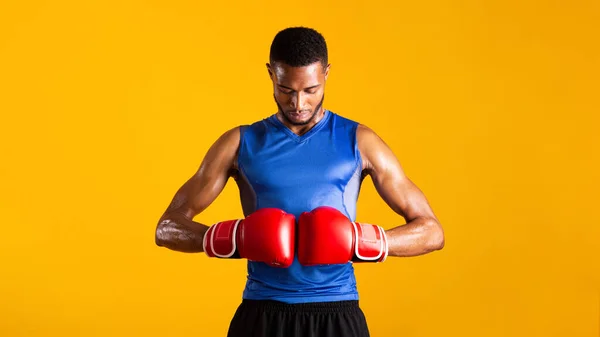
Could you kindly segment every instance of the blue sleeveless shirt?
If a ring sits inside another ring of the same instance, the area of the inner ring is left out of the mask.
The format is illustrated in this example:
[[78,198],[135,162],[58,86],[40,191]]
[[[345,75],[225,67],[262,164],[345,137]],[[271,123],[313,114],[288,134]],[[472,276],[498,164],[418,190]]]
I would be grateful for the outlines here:
[[[259,209],[270,207],[281,209],[296,216],[296,222],[302,212],[310,211],[319,206],[333,206],[355,222],[356,204],[362,179],[362,164],[356,140],[357,123],[325,109],[323,118],[306,133],[300,136],[295,134],[274,115],[252,124],[242,127],[238,160],[239,175],[236,179],[245,216]],[[264,263],[247,261],[247,280],[243,295],[243,299],[274,300],[289,303],[326,302],[358,299],[355,275],[352,263],[333,265],[301,266],[296,256],[290,268],[271,267]]]

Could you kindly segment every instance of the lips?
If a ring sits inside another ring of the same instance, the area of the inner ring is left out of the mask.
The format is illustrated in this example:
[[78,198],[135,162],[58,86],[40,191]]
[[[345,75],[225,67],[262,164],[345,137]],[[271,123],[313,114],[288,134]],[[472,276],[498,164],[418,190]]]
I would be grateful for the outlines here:
[[291,112],[289,112],[289,116],[293,118],[300,119],[301,119],[308,116],[310,112],[308,111],[303,111],[299,112],[293,111]]

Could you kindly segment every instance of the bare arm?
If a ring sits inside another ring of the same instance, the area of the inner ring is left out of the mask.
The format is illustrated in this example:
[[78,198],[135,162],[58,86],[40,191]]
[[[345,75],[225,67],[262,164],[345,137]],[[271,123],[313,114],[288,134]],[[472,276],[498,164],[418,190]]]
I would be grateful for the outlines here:
[[235,161],[239,144],[239,128],[235,128],[226,132],[210,147],[197,172],[179,188],[167,209],[161,217],[156,228],[155,240],[157,245],[177,251],[191,253],[203,251],[202,243],[204,234],[209,227],[205,225],[191,220],[197,215],[207,208],[223,190],[229,178],[235,170]]
[[405,218],[406,224],[386,230],[389,246],[389,256],[414,256],[426,254],[444,247],[444,235],[442,227],[433,212],[426,198],[420,189],[405,175],[398,160],[391,150],[378,135],[366,126],[360,125],[357,132],[357,138],[360,152],[363,159],[363,170],[372,178],[375,188],[384,201],[398,214]]

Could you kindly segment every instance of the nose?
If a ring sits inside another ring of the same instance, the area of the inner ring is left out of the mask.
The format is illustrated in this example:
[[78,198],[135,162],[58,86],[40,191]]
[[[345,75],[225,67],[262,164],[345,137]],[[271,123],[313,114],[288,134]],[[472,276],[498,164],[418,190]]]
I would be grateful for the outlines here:
[[302,92],[298,92],[294,95],[293,95],[290,101],[290,107],[296,110],[302,110],[305,105],[306,97],[306,95]]

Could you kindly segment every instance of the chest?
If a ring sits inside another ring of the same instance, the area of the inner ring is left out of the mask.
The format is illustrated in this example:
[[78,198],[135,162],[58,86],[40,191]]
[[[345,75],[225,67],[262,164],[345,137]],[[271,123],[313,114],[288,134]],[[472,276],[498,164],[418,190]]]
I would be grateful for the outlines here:
[[305,141],[299,142],[289,138],[284,134],[264,134],[245,143],[239,159],[240,168],[256,192],[285,190],[292,194],[295,189],[308,189],[346,185],[356,171],[359,162],[354,144],[348,139],[341,139],[326,133],[316,135]]

